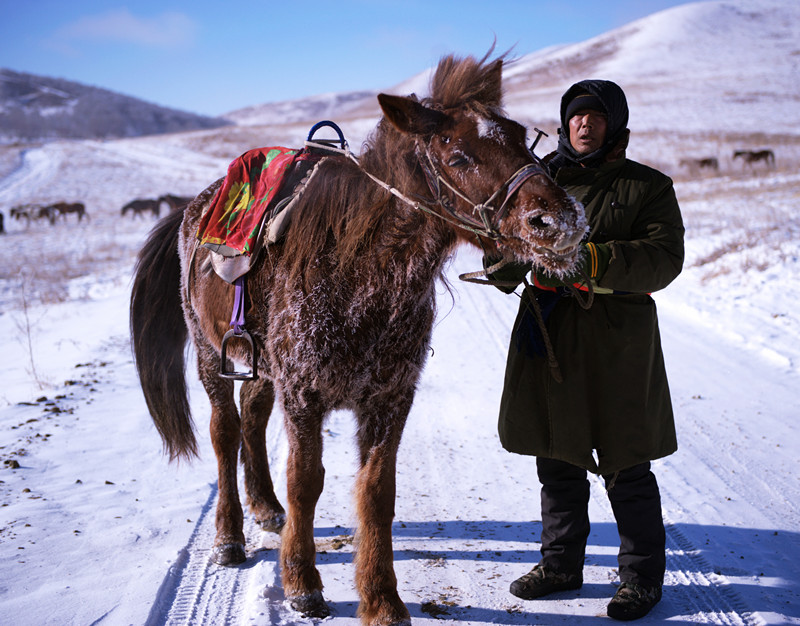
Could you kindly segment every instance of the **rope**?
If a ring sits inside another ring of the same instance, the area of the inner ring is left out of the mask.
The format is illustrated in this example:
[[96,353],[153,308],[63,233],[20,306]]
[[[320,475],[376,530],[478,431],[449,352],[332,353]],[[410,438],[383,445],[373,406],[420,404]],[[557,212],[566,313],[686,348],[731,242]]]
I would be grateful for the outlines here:
[[[533,286],[528,281],[524,276],[522,280],[528,293],[530,303],[529,307],[533,312],[535,317],[545,345],[547,360],[554,380],[560,383],[564,381],[546,326]],[[517,287],[519,283],[512,281],[503,281],[485,277],[492,274],[507,265],[509,261],[502,258],[500,261],[482,270],[460,274],[459,279],[466,282],[502,287]],[[581,307],[587,310],[593,305],[594,291],[589,277],[581,270],[587,285],[587,294],[585,298],[581,295],[581,291],[572,285],[565,286]]]
[[[511,178],[505,183],[484,203],[475,204],[459,190],[436,172],[436,180],[442,182],[454,193],[470,205],[481,215],[483,228],[475,225],[465,218],[456,214],[454,210],[448,207],[446,202],[439,192],[436,202],[446,211],[450,217],[441,214],[428,205],[413,200],[395,188],[372,174],[363,168],[356,157],[350,150],[347,143],[343,149],[327,144],[310,141],[306,141],[305,146],[342,155],[349,159],[366,175],[379,186],[413,208],[422,211],[438,218],[454,226],[467,231],[479,237],[483,236],[492,239],[497,239],[499,235],[489,222],[485,213],[491,202],[495,200],[504,189],[513,187],[513,191],[509,191],[499,211],[504,211],[506,203],[511,196],[527,178],[537,174],[547,174],[536,164],[528,164],[513,174]],[[431,158],[426,149],[425,153],[428,160],[432,165]]]
[[541,332],[546,351],[548,364],[550,368],[551,374],[556,382],[561,383],[563,379],[546,326],[545,321],[542,316],[541,309],[536,298],[534,289],[527,280],[527,278],[523,278],[523,282],[528,293],[532,308]]
[[500,261],[482,270],[461,274],[457,277],[463,281],[494,286],[515,287],[519,284],[511,281],[501,281],[485,277],[494,273],[509,263],[507,259],[501,259]]
[[[343,148],[307,141],[306,146],[341,154],[353,161],[371,180],[390,193],[412,207],[438,217],[477,236],[484,236],[494,239],[498,238],[496,232],[491,226],[485,211],[504,189],[509,188],[507,196],[499,211],[504,211],[506,203],[515,190],[530,176],[540,173],[546,174],[538,164],[528,164],[519,170],[484,203],[475,204],[454,186],[447,181],[436,171],[429,153],[425,149],[425,155],[433,171],[429,173],[423,168],[431,186],[439,191],[437,202],[457,219],[455,220],[446,217],[419,202],[415,202],[396,189],[362,168],[356,157],[351,153],[347,144]],[[485,226],[483,230],[467,225],[444,204],[439,187],[439,181],[478,211]],[[547,359],[554,381],[561,383],[563,379],[534,290],[527,279],[523,277],[523,282],[528,293],[532,308],[541,332],[547,353]],[[459,275],[461,281],[496,286],[516,287],[518,283],[485,278],[508,264],[506,258],[500,261],[485,269]],[[583,309],[588,309],[593,301],[593,291],[590,279],[585,276],[589,295],[584,299],[572,285],[568,287]],[[431,175],[436,175],[432,186]]]

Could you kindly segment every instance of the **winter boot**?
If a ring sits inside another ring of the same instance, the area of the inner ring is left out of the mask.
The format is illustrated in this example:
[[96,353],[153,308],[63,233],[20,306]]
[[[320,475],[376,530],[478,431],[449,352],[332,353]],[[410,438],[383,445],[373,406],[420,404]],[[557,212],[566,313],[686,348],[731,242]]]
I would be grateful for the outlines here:
[[541,597],[554,592],[579,589],[582,585],[582,574],[565,574],[556,572],[539,563],[529,572],[511,583],[510,588],[510,593],[522,599],[529,600]]
[[607,608],[607,615],[615,620],[626,621],[635,620],[645,616],[662,599],[662,586],[646,587],[632,582],[623,582],[619,587]]

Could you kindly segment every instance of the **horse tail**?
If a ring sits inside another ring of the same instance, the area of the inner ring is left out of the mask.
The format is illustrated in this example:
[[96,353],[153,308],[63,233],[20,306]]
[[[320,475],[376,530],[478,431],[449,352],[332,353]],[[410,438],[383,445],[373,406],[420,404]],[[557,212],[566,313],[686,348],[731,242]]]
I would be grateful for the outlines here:
[[181,278],[178,251],[178,238],[183,212],[178,210],[164,218],[152,230],[138,256],[134,272],[130,306],[130,326],[134,359],[148,409],[171,460],[182,457],[189,459],[198,453],[193,423],[191,417],[185,378],[185,348],[189,332],[184,320],[180,297]]

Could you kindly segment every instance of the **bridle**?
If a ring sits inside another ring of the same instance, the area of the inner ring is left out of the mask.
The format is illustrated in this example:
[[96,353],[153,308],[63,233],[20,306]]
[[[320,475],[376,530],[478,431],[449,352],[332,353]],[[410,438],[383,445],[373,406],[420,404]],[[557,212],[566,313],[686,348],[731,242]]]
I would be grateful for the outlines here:
[[[384,189],[410,206],[444,220],[452,225],[470,232],[477,236],[495,240],[501,238],[497,226],[508,210],[511,198],[527,180],[535,176],[544,176],[550,180],[549,173],[541,160],[531,151],[533,162],[526,164],[509,177],[486,201],[477,203],[473,201],[453,183],[447,180],[438,170],[427,145],[423,147],[418,140],[415,149],[418,161],[433,196],[432,202],[428,199],[419,197],[414,200],[363,168],[356,157],[350,150],[346,141],[341,149],[326,143],[308,140],[304,143],[306,147],[341,154],[353,161],[363,173]],[[457,212],[449,198],[443,191],[443,186],[471,206],[474,217]],[[505,193],[505,197],[499,207],[495,208],[494,204]],[[445,214],[435,210],[436,206],[442,207]]]
[[[486,201],[475,203],[453,183],[441,174],[434,161],[427,145],[423,147],[418,141],[415,151],[436,205],[441,206],[449,217],[448,221],[477,235],[496,240],[501,238],[497,226],[508,211],[510,200],[522,185],[529,179],[535,176],[550,177],[543,163],[531,153],[535,160],[523,166],[510,176]],[[457,213],[447,195],[443,193],[443,186],[449,190],[472,207],[473,216]],[[505,197],[499,207],[494,207],[498,200],[505,193]]]

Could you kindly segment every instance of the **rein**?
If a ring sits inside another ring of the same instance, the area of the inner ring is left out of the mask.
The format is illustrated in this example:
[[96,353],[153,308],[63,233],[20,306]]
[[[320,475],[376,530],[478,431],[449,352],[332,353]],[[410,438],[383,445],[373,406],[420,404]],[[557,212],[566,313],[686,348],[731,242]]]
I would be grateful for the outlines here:
[[[429,213],[455,226],[471,232],[477,236],[479,241],[481,236],[496,240],[500,237],[495,225],[506,213],[509,200],[525,181],[536,175],[550,177],[539,159],[520,168],[483,203],[475,203],[439,173],[427,148],[423,151],[417,142],[416,153],[420,164],[436,203],[444,209],[447,215],[441,215],[425,203],[414,201],[401,192],[364,169],[349,149],[349,145],[345,141],[341,149],[328,144],[306,141],[305,146],[341,154],[353,161],[368,177],[381,187],[413,208]],[[525,288],[529,293],[530,304],[545,343],[548,363],[554,380],[560,383],[563,379],[549,336],[544,319],[533,288],[524,277]],[[517,283],[486,278],[491,274],[502,268],[509,262],[504,259],[483,270],[459,275],[459,280],[494,286],[517,287]],[[442,194],[442,184],[473,208],[473,212],[479,215],[480,221],[457,213],[448,198]],[[587,309],[592,305],[593,293],[591,284],[587,276],[588,294],[585,300],[578,297],[578,290],[571,286],[568,287],[583,308]],[[492,206],[503,192],[507,193],[498,210]],[[493,211],[493,218],[488,214]]]
[[[454,185],[445,179],[437,170],[427,148],[423,151],[417,142],[416,151],[419,162],[434,198],[435,204],[443,208],[447,215],[442,215],[426,202],[414,200],[366,170],[361,166],[356,156],[352,154],[347,143],[341,149],[325,143],[306,141],[305,146],[343,155],[357,165],[359,169],[378,185],[408,205],[445,221],[452,225],[472,233],[479,237],[486,237],[493,240],[498,240],[500,236],[495,224],[504,216],[508,209],[508,202],[525,181],[536,175],[549,176],[542,165],[537,162],[527,164],[518,170],[491,195],[485,202],[475,203]],[[472,206],[473,212],[479,214],[480,220],[457,213],[449,200],[442,192],[442,184],[449,189],[460,198]],[[506,192],[505,198],[498,209],[493,208],[493,204],[503,192]],[[495,215],[489,216],[490,210]]]
[[[545,347],[547,360],[554,380],[559,383],[563,382],[563,377],[553,348],[542,312],[534,288],[524,276],[523,278],[524,289],[528,294],[528,308],[532,310],[541,334]],[[500,261],[482,270],[458,275],[462,281],[498,287],[509,287],[516,288],[519,283],[514,281],[503,281],[487,277],[505,266],[510,262],[506,259],[501,259]],[[580,307],[587,311],[592,305],[594,298],[594,291],[590,278],[584,272],[584,280],[587,287],[587,293],[585,299],[581,294],[579,289],[572,285],[565,285],[565,287],[576,300]]]

